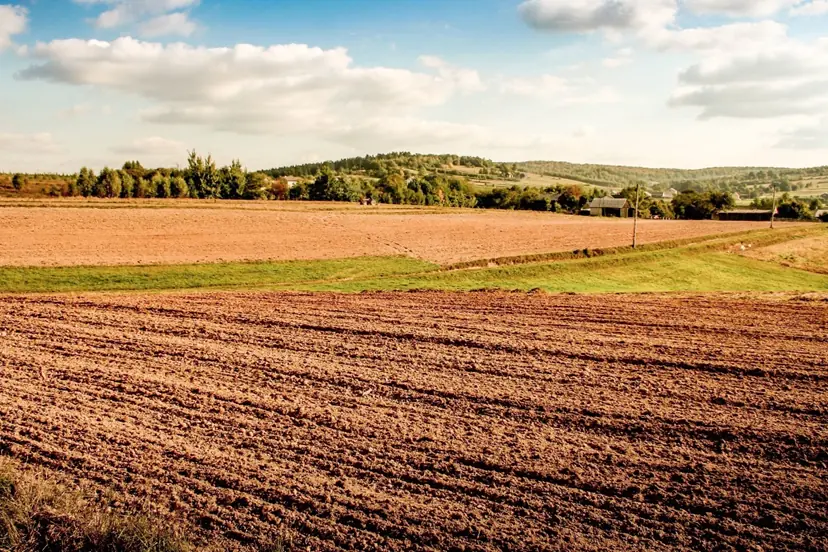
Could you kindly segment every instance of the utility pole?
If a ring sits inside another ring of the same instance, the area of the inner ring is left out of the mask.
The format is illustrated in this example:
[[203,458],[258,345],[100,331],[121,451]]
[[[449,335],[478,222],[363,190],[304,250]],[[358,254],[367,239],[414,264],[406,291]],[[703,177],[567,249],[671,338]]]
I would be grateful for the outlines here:
[[773,193],[772,210],[771,215],[770,228],[773,229],[774,227],[774,219],[776,211],[776,187],[774,183],[773,186]]
[[636,202],[634,214],[634,221],[633,240],[632,247],[635,249],[637,245],[637,225],[640,196],[639,194],[640,182],[637,182],[636,187]]

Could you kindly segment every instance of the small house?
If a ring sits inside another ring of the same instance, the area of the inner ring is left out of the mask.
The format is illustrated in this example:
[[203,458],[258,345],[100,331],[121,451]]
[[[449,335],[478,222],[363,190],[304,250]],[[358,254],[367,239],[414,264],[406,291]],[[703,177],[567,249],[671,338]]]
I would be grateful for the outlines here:
[[735,210],[723,211],[718,214],[718,220],[723,221],[771,221],[773,210],[751,209],[737,209]]
[[296,177],[285,177],[286,182],[289,189],[293,188],[294,187],[301,182],[301,179]]
[[824,222],[828,222],[828,209],[825,209],[821,210],[817,210],[815,213],[815,217],[820,220]]
[[630,207],[629,201],[625,198],[596,198],[589,204],[590,216],[615,217],[626,218],[630,216],[630,211],[635,210]]

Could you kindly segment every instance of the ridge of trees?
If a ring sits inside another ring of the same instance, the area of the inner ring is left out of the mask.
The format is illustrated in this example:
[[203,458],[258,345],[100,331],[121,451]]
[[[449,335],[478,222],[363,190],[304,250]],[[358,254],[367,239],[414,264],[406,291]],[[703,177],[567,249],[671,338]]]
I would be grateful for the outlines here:
[[[270,199],[279,200],[341,201],[457,207],[511,209],[578,213],[595,198],[607,196],[608,191],[593,185],[618,187],[619,183],[626,183],[616,197],[625,197],[634,205],[636,189],[666,190],[671,179],[678,179],[672,187],[682,192],[667,200],[641,195],[639,212],[644,216],[663,218],[712,218],[716,212],[734,207],[733,187],[740,189],[750,186],[755,208],[770,209],[769,199],[758,197],[774,188],[782,192],[793,188],[783,175],[794,173],[813,175],[828,174],[828,166],[797,170],[742,167],[704,169],[700,170],[655,169],[533,161],[525,163],[498,163],[481,157],[452,155],[428,155],[399,152],[278,168],[257,172],[248,172],[237,159],[220,169],[210,155],[203,157],[192,150],[185,168],[144,168],[139,161],[128,161],[119,169],[105,167],[97,174],[85,166],[75,176],[44,175],[51,183],[48,195],[120,198]],[[821,199],[802,200],[783,193],[778,202],[780,218],[810,219],[822,206]],[[542,171],[571,181],[545,187],[520,185],[526,174],[523,170]],[[476,189],[469,177],[477,181],[493,180],[511,182],[512,186]],[[26,185],[27,175],[16,174],[11,179],[14,188],[19,191]],[[758,180],[775,179],[766,184],[746,184]],[[647,178],[660,178],[660,182],[647,182]],[[582,187],[573,181],[592,185]]]

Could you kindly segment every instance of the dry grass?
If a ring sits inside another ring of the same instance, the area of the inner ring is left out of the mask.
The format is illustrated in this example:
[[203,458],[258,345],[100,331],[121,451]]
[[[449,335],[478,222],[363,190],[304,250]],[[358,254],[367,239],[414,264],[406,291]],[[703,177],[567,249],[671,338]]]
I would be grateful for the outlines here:
[[80,492],[67,489],[46,476],[23,471],[10,460],[0,458],[0,550],[12,552],[98,552],[187,552],[197,550],[175,528],[140,514],[118,515],[89,499]]
[[786,266],[823,274],[828,274],[828,232],[821,235],[780,243],[754,249],[744,252],[746,256],[757,259],[776,263]]

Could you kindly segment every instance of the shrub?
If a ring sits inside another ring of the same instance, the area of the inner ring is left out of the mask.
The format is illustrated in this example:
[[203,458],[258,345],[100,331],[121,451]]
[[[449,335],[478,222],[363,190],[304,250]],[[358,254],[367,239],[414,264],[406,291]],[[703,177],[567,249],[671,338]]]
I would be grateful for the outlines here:
[[19,174],[14,174],[12,180],[12,184],[13,188],[17,191],[21,191],[26,181],[24,175],[17,173]]

